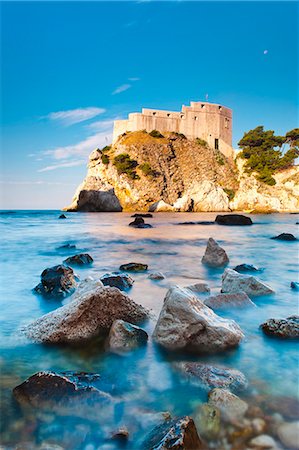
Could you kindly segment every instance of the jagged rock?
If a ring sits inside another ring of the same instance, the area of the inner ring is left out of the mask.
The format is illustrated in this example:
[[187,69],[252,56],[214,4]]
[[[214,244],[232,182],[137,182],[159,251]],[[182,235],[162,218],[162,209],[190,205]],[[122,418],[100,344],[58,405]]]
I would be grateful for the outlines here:
[[221,318],[214,313],[211,309],[207,307],[194,295],[188,290],[176,286],[168,290],[153,335],[154,340],[163,347],[169,350],[183,350],[198,353],[215,353],[238,345],[243,337],[243,334],[240,328],[234,321]]
[[153,214],[149,213],[136,213],[130,216],[133,218],[137,217],[146,218],[153,218]]
[[243,373],[235,369],[231,369],[226,367],[216,366],[204,363],[194,362],[180,362],[178,363],[174,363],[174,367],[182,373],[187,376],[191,383],[198,385],[206,389],[221,388],[228,389],[234,392],[245,390],[248,385],[248,381]]
[[297,241],[297,239],[293,234],[287,233],[283,233],[275,237],[270,238],[276,240],[289,241]]
[[173,205],[176,211],[199,212],[203,211],[207,212],[212,211],[222,211],[224,212],[229,211],[229,200],[227,195],[224,190],[213,181],[203,180],[197,181],[193,180],[184,192],[184,195],[176,200]]
[[122,320],[115,320],[111,326],[108,338],[108,345],[110,350],[118,352],[128,351],[140,346],[145,345],[148,339],[148,334],[141,328],[131,324]]
[[122,273],[118,272],[114,272],[112,273],[103,275],[101,278],[103,285],[107,286],[116,287],[121,290],[126,290],[132,287],[134,280],[127,274]]
[[67,243],[62,245],[56,248],[59,249],[63,249],[68,250],[77,248],[76,247],[76,245],[74,244]]
[[148,316],[148,311],[140,305],[137,304],[124,293],[117,288],[109,287],[99,288],[95,290],[87,293],[81,297],[75,299],[68,304],[57,309],[43,316],[27,326],[23,330],[24,334],[30,339],[38,343],[71,343],[89,339],[108,332],[114,320],[121,319],[135,324],[145,320]]
[[276,449],[278,450],[277,444],[274,439],[270,436],[265,434],[261,435],[260,435],[250,440],[249,444],[251,448],[252,447],[257,448],[261,450],[264,449],[274,450]]
[[59,217],[59,219],[66,219],[67,217],[63,214],[62,213]]
[[93,262],[93,258],[88,254],[87,253],[83,254],[79,254],[68,257],[67,259],[63,261],[65,264],[74,265],[88,265],[92,263]]
[[171,205],[167,203],[163,200],[160,200],[150,205],[149,210],[151,212],[170,212],[175,211],[175,208]]
[[205,448],[203,443],[197,432],[195,425],[191,417],[186,416],[181,418],[167,421],[153,429],[145,439],[140,448],[144,450],[200,450]]
[[221,267],[226,265],[229,261],[229,259],[224,249],[220,247],[218,243],[212,238],[210,237],[208,241],[204,256],[202,258],[202,263],[207,265],[211,267]]
[[271,294],[274,292],[270,287],[253,276],[249,275],[241,274],[231,269],[226,269],[222,277],[222,284],[221,293],[237,293],[241,291],[245,292],[248,296],[257,296]]
[[261,270],[250,264],[241,264],[236,266],[232,269],[239,273],[248,272],[258,272]]
[[163,273],[159,272],[154,272],[150,274],[149,274],[148,278],[152,280],[160,280],[165,279],[165,275]]
[[129,223],[130,228],[131,227],[138,228],[152,228],[152,225],[148,224],[146,224],[143,218],[138,216],[138,217],[135,218],[133,222]]
[[279,426],[277,430],[278,436],[281,441],[286,448],[294,450],[298,450],[299,446],[299,421],[295,421],[297,422],[284,423]]
[[237,214],[229,214],[227,215],[217,215],[216,219],[215,220],[216,223],[222,225],[252,225],[252,219],[248,217],[243,215]]
[[264,333],[270,336],[286,339],[299,339],[299,316],[295,315],[289,317],[285,319],[270,319],[268,320],[260,326]]
[[184,288],[190,290],[191,292],[199,294],[200,293],[206,293],[206,294],[210,293],[210,289],[208,285],[205,283],[197,283],[193,285],[189,285]]
[[219,388],[214,388],[216,389],[211,390],[208,395],[209,399],[208,403],[213,406],[217,407],[221,412],[224,419],[230,422],[237,422],[242,420],[248,408],[248,404],[237,396],[228,390]]
[[299,290],[299,282],[291,282],[290,285],[291,288],[295,290]]
[[148,265],[140,263],[136,263],[132,262],[133,263],[129,263],[121,265],[119,268],[121,271],[134,272],[143,272],[147,271],[148,267]]
[[58,265],[46,269],[42,272],[41,277],[41,282],[33,289],[37,293],[45,296],[58,297],[64,297],[69,294],[73,293],[76,288],[78,279],[71,268],[64,265]]
[[221,424],[220,419],[220,413],[219,409],[207,403],[203,403],[196,411],[194,421],[197,429],[199,433],[204,439],[211,440],[216,440],[220,433],[220,428]]
[[235,292],[237,293],[223,294],[218,294],[210,297],[203,300],[204,304],[214,310],[223,309],[227,309],[236,307],[240,308],[249,307],[255,307],[257,306],[253,303],[245,292]]

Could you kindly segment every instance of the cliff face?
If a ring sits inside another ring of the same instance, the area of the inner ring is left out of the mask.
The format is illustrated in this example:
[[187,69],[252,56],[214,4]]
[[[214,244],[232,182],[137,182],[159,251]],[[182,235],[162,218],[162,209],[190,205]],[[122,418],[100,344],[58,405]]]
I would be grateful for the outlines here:
[[[114,146],[103,151],[95,150],[90,155],[87,176],[77,190],[72,203],[66,210],[73,211],[146,211],[150,210],[187,211],[224,211],[261,208],[266,210],[291,211],[299,210],[298,170],[294,169],[276,176],[277,183],[273,188],[257,181],[254,176],[248,176],[243,173],[241,160],[237,164],[227,159],[218,151],[174,133],[170,133],[162,137],[154,137],[140,130],[120,137]],[[126,163],[119,165],[119,158],[124,158]]]

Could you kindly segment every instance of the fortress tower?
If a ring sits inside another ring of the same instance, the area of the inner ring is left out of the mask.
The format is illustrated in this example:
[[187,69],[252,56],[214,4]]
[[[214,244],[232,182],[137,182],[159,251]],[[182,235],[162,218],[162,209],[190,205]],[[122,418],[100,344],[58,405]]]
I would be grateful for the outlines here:
[[232,146],[232,110],[221,105],[204,102],[191,102],[189,106],[182,106],[181,112],[168,111],[143,108],[141,113],[130,113],[127,120],[118,120],[114,122],[113,143],[115,143],[118,137],[122,134],[128,131],[132,131],[145,130],[150,133],[153,129],[162,132],[176,132],[184,134],[189,139],[201,138],[205,140],[210,147],[220,150],[226,157],[233,158],[234,152]]

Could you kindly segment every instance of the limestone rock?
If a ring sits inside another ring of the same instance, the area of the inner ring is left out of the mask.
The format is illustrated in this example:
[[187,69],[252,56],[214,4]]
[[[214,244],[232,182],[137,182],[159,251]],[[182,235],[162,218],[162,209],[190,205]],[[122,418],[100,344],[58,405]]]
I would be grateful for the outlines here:
[[152,280],[160,280],[165,279],[165,275],[163,273],[159,272],[154,272],[149,274],[148,278]]
[[134,280],[127,274],[119,272],[114,272],[112,273],[103,275],[101,278],[103,285],[107,286],[116,287],[121,290],[126,290],[132,287],[134,282]]
[[287,233],[283,233],[275,237],[273,237],[270,239],[285,241],[297,241],[297,239],[293,234]]
[[127,295],[116,288],[109,287],[99,288],[95,290],[87,293],[81,297],[78,297],[68,304],[57,309],[43,316],[27,326],[23,330],[24,334],[30,339],[38,343],[71,343],[89,339],[108,332],[114,320],[120,319],[134,323],[140,322],[144,320],[148,317],[148,311],[144,308],[133,301]]
[[72,256],[68,257],[64,262],[65,264],[74,265],[80,265],[78,266],[84,265],[88,265],[92,263],[93,261],[93,259],[90,255],[86,253],[85,254],[81,253],[83,254],[79,254]]
[[132,262],[133,263],[129,263],[121,265],[119,268],[121,271],[132,272],[143,272],[147,271],[148,267],[148,265],[142,263],[138,263]]
[[145,345],[148,339],[148,334],[142,329],[136,326],[122,320],[115,320],[111,326],[108,338],[108,345],[110,350],[118,352],[128,351],[140,346]]
[[218,243],[212,238],[210,237],[208,241],[204,256],[202,258],[202,263],[207,265],[211,267],[221,267],[226,265],[229,261],[229,259],[224,249],[220,247]]
[[207,403],[203,403],[196,411],[194,420],[195,424],[200,436],[201,436],[205,439],[210,440],[216,440],[220,433],[220,428],[221,424],[220,419],[220,413],[219,409]]
[[226,215],[217,215],[216,219],[215,220],[216,223],[222,225],[238,225],[236,226],[245,225],[252,225],[252,219],[248,217],[243,215],[237,214],[230,214]]
[[203,300],[204,304],[210,308],[214,310],[234,308],[256,307],[257,306],[253,303],[245,292],[235,292],[237,293],[224,294],[224,293],[211,296]]
[[153,335],[154,340],[163,347],[169,350],[184,350],[197,353],[215,353],[238,345],[243,337],[243,334],[240,328],[234,321],[221,318],[214,313],[211,309],[207,307],[194,295],[188,290],[176,286],[168,290]]
[[208,285],[205,283],[197,283],[193,285],[189,285],[184,288],[187,289],[194,293],[201,294],[199,293],[203,293],[207,294],[210,293],[210,289]]
[[75,292],[76,293],[73,293],[70,299],[71,300],[79,299],[86,295],[88,293],[90,293],[94,291],[98,288],[103,288],[103,284],[100,280],[96,280],[91,277],[88,277],[81,281],[80,281]]
[[45,269],[41,275],[41,282],[33,289],[37,293],[45,296],[58,297],[64,297],[69,294],[73,293],[76,288],[78,279],[71,268],[64,265],[58,265],[53,267]]
[[171,205],[167,203],[163,200],[160,200],[154,203],[149,207],[149,211],[152,212],[170,212],[175,211],[175,208]]
[[242,420],[248,408],[248,404],[237,396],[228,390],[219,388],[215,388],[209,392],[209,404],[219,408],[224,418],[225,419],[230,422],[237,422]]
[[299,421],[295,421],[297,422],[284,423],[279,426],[277,431],[278,433],[279,438],[285,447],[289,448],[287,449],[298,450],[299,448]]
[[251,296],[257,296],[271,294],[274,292],[270,287],[253,276],[241,274],[231,269],[226,269],[222,277],[222,284],[221,293],[234,293],[242,291]]
[[263,332],[268,335],[284,339],[299,339],[299,316],[294,315],[285,319],[270,319],[261,325]]

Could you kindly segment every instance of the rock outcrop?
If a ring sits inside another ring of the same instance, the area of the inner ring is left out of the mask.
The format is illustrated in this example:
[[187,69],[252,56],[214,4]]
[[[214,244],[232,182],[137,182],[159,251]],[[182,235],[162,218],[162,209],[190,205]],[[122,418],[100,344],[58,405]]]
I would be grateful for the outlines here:
[[270,319],[261,325],[261,328],[265,334],[275,337],[285,339],[299,339],[299,316],[295,315],[284,319]]
[[245,292],[248,296],[258,296],[272,294],[274,291],[268,286],[253,276],[249,275],[241,274],[231,269],[226,269],[222,277],[222,284],[221,293],[238,293],[241,291]]
[[49,268],[45,269],[41,275],[41,282],[34,288],[34,292],[41,295],[55,298],[64,297],[73,293],[76,288],[78,279],[71,268],[65,265],[59,265]]
[[101,278],[101,282],[106,286],[116,287],[121,290],[126,290],[133,286],[134,280],[127,274],[119,272],[112,272],[114,273],[109,273],[102,276]]

